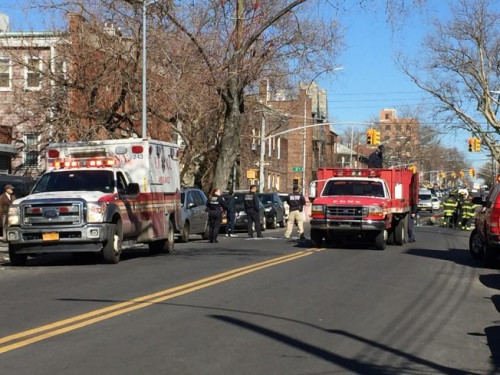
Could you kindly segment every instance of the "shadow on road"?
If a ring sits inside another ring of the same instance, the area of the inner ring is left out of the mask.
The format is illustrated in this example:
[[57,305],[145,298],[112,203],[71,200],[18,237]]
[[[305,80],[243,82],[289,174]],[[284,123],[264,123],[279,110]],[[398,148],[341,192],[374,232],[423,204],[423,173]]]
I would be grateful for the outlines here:
[[462,265],[477,268],[481,266],[476,260],[472,258],[468,250],[462,249],[451,248],[447,250],[443,250],[429,249],[414,247],[407,250],[404,253],[411,255],[419,256],[434,259],[439,259],[448,261],[452,261],[460,265]]

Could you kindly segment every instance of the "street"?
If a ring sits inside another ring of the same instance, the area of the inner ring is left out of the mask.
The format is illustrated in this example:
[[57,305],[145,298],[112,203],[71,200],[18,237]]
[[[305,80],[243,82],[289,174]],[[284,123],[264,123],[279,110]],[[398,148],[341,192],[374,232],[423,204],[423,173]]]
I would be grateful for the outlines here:
[[210,244],[194,235],[187,244],[177,243],[175,255],[151,256],[145,248],[133,248],[124,252],[121,262],[115,265],[98,264],[94,259],[67,254],[43,256],[29,260],[27,267],[1,266],[0,271],[0,290],[2,297],[0,316],[0,373],[5,374],[379,374],[495,374],[500,372],[500,328],[498,324],[500,307],[500,276],[498,270],[482,268],[468,253],[468,232],[429,226],[416,227],[417,242],[388,247],[382,251],[355,245],[344,248],[311,248],[309,241],[283,239],[284,229],[266,230],[264,239],[248,239],[242,231],[237,238],[219,237],[220,244]]

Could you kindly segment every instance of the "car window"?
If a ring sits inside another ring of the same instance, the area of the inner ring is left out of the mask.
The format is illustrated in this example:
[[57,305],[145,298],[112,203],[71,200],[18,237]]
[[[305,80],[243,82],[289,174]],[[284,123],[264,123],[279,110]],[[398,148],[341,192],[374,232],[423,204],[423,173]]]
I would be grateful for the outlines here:
[[186,193],[186,197],[185,200],[186,198],[185,206],[188,207],[193,203],[195,203],[193,197],[192,193],[191,191]]
[[489,207],[491,207],[495,202],[496,201],[499,194],[500,188],[500,184],[496,184],[486,199],[486,205]]
[[201,206],[205,204],[205,203],[200,193],[201,192],[197,190],[193,190],[191,193],[193,197],[194,201],[197,206]]

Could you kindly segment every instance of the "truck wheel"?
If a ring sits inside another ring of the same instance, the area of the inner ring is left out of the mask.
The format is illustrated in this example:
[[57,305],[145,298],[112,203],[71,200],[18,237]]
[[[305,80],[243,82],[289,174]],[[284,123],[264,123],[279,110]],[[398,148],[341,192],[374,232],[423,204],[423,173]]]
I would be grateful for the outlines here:
[[119,262],[122,249],[122,235],[121,222],[119,221],[115,224],[111,224],[110,237],[104,246],[102,251],[103,257],[104,262],[110,264],[115,264]]
[[477,231],[477,229],[474,229],[471,233],[469,240],[469,251],[472,257],[479,260],[483,259],[484,253],[484,248],[485,246]]
[[386,242],[384,237],[385,231],[383,230],[379,232],[375,238],[375,245],[376,249],[381,250],[385,250],[386,246]]
[[404,219],[399,219],[401,220],[398,220],[396,225],[394,229],[394,243],[399,246],[403,245],[405,243],[406,235],[404,225]]
[[10,265],[13,266],[17,267],[22,266],[26,266],[27,260],[27,254],[17,254],[16,251],[18,248],[17,246],[9,244],[8,246],[9,250]]
[[189,222],[185,222],[182,233],[181,238],[181,242],[185,243],[189,242],[190,228],[190,226]]
[[313,227],[310,232],[310,236],[313,246],[318,248],[322,246],[323,242],[323,238],[324,236],[323,230],[319,229],[314,229]]
[[164,251],[165,252],[169,254],[173,254],[174,252],[175,234],[174,236],[174,223],[170,220],[167,234],[167,238],[165,242],[165,245],[163,249]]

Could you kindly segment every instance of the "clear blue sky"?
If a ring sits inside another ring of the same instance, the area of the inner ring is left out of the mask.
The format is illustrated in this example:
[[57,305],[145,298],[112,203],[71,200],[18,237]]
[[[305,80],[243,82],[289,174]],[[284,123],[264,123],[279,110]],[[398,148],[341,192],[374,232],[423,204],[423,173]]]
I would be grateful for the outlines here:
[[[429,32],[428,19],[435,17],[446,20],[449,16],[448,0],[428,0],[428,7],[422,12],[413,12],[412,16],[406,17],[403,28],[393,32],[390,25],[386,22],[385,14],[359,11],[347,14],[340,19],[345,28],[345,39],[346,49],[337,61],[344,69],[321,75],[317,80],[320,86],[328,90],[329,112],[330,120],[336,122],[366,122],[378,118],[380,110],[384,108],[396,108],[400,114],[407,108],[412,113],[418,108],[428,109],[432,106],[428,95],[418,89],[403,73],[399,72],[394,62],[395,52],[402,51],[410,57],[415,56],[424,36]],[[39,31],[44,29],[39,14],[31,13],[27,18],[20,9],[22,1],[10,0],[0,0],[0,12],[9,15],[12,31],[23,30],[32,30]],[[443,140],[448,146],[455,145],[462,150],[467,150],[466,141],[470,134],[462,130],[446,135]],[[465,156],[477,168],[485,162],[486,156],[483,152],[477,153],[464,152]],[[342,133],[349,125],[334,126],[336,133]],[[385,5],[385,0],[375,0],[379,2],[382,10]]]

